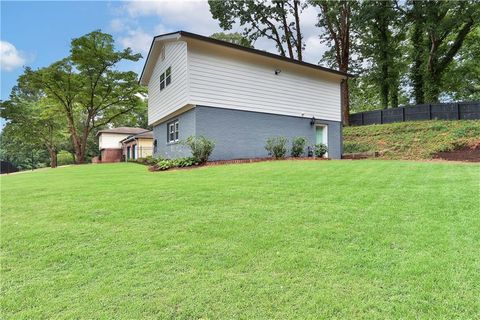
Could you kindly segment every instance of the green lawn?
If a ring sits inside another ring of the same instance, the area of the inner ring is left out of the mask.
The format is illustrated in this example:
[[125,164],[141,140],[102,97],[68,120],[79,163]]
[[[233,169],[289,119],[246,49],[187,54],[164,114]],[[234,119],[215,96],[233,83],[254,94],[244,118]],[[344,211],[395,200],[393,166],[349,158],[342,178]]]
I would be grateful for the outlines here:
[[369,318],[472,319],[480,317],[480,166],[471,164],[373,161],[283,161],[210,167],[198,169],[151,173],[138,164],[88,165],[4,176],[1,180],[1,319],[82,318],[124,319],[147,318],[214,319],[331,318],[346,319]]

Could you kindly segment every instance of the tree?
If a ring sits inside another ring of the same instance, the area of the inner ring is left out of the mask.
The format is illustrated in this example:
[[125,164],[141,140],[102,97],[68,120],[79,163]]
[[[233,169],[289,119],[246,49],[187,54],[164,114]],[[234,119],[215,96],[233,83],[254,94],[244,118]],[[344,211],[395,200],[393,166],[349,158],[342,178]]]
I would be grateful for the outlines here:
[[400,11],[396,9],[394,0],[387,1],[368,1],[362,2],[359,13],[355,22],[357,24],[359,39],[361,42],[360,51],[370,64],[367,71],[379,89],[379,97],[381,101],[380,105],[384,109],[390,107],[398,107],[400,80],[400,74],[406,67],[402,54],[403,49],[402,42],[405,38],[405,33],[401,28],[404,22]]
[[229,33],[219,32],[220,33],[215,33],[210,36],[210,37],[215,39],[224,41],[239,45],[250,48],[254,48],[254,47],[251,40],[245,37],[241,34],[237,32],[233,33]]
[[424,85],[424,78],[425,62],[424,64],[425,50],[426,36],[424,32],[425,28],[422,11],[421,2],[417,1],[411,1],[411,10],[406,14],[412,22],[412,28],[410,38],[411,47],[410,52],[410,58],[412,62],[410,73],[410,76],[412,84],[415,103],[419,104],[423,104],[425,100]]
[[[43,145],[48,152],[50,159],[50,166],[54,169],[57,165],[57,155],[60,145],[65,142],[67,136],[64,130],[63,118],[59,116],[59,108],[36,88],[29,86],[30,83],[26,80],[25,76],[20,76],[17,87],[14,87],[8,101],[2,102],[1,109],[1,116],[7,120],[10,128],[10,140],[13,136],[18,144],[32,149],[36,146]],[[31,69],[26,69],[25,73],[29,73]]]
[[[352,21],[352,17],[358,13],[358,3],[345,0],[338,1],[326,0],[311,0],[312,4],[320,8],[320,12],[318,16],[319,20],[317,26],[321,27],[324,31],[320,36],[322,41],[331,45],[331,49],[327,52],[322,60],[328,63],[330,67],[337,68],[341,71],[346,73],[350,71],[352,56],[353,38]],[[341,92],[343,123],[349,125],[349,116],[350,110],[348,81],[344,80],[341,85]]]
[[113,36],[98,31],[94,31],[88,34],[73,40],[71,44],[71,52],[70,56],[47,67],[36,71],[31,71],[26,75],[31,82],[44,92],[47,97],[59,105],[66,120],[75,154],[75,160],[77,164],[85,162],[87,146],[90,134],[97,128],[104,127],[115,119],[132,111],[141,106],[141,100],[139,96],[144,90],[137,82],[137,73],[130,71],[126,72],[115,70],[120,61],[137,61],[141,58],[141,54],[133,54],[130,48],[120,51],[115,51]]
[[0,159],[11,163],[20,170],[26,170],[46,166],[49,161],[49,157],[44,146],[29,140],[25,140],[25,133],[21,127],[17,124],[7,122],[0,134]]
[[445,72],[447,76],[444,77],[444,99],[452,99],[456,101],[479,101],[480,99],[480,43],[480,26],[477,26],[465,39],[462,47],[459,51],[456,58],[454,59]]
[[[114,127],[132,127],[149,128],[148,123],[148,102],[147,104],[148,99],[145,95],[141,95],[140,99],[138,102],[136,107],[129,112],[118,117],[112,120],[109,124]],[[99,130],[104,128],[98,127]]]
[[[479,23],[480,19],[480,4],[475,1],[462,1],[456,2],[432,0],[423,2],[411,1],[409,4],[409,15],[413,21],[414,27],[412,34],[413,41],[415,41],[414,48],[414,54],[415,58],[412,70],[412,80],[414,87],[414,94],[417,102],[422,101],[422,92],[426,102],[438,102],[442,87],[443,76],[456,55],[462,46],[465,39]],[[419,49],[418,43],[425,45],[423,50]],[[424,70],[423,76],[420,76],[419,68]],[[420,58],[423,54],[423,63],[420,63]],[[423,79],[423,85],[418,84]]]
[[248,0],[244,1],[232,0],[219,1],[215,0],[209,0],[210,11],[214,19],[218,20],[221,28],[225,30],[231,30],[234,23],[238,22],[244,29],[243,36],[252,42],[261,37],[264,37],[273,41],[277,48],[280,55],[285,56],[302,61],[303,57],[304,44],[301,32],[300,14],[307,4],[301,4],[299,0],[275,0],[271,1],[263,0]]

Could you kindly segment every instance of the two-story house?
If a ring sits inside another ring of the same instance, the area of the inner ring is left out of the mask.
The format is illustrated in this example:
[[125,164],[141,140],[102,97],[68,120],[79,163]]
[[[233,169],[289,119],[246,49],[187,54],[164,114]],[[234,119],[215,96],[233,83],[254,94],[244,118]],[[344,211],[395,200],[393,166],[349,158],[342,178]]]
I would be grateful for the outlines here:
[[154,38],[140,78],[140,83],[148,87],[148,122],[154,126],[154,155],[170,158],[189,156],[189,151],[180,142],[190,136],[204,136],[215,141],[216,145],[211,160],[266,157],[265,145],[266,139],[275,136],[284,136],[290,139],[299,136],[307,137],[310,146],[321,142],[328,146],[328,157],[341,159],[342,149],[341,97],[340,83],[347,78],[348,74],[258,50],[182,31],[157,36]]

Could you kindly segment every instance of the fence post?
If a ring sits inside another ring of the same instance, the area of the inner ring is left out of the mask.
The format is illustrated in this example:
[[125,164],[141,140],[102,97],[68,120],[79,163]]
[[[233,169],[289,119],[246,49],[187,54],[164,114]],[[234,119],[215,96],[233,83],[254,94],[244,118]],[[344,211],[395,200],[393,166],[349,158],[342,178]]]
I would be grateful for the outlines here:
[[402,107],[402,121],[400,122],[405,122],[405,107]]
[[380,124],[383,124],[383,110],[380,110]]
[[457,101],[456,105],[457,113],[457,120],[460,120],[461,119],[460,112],[460,105]]
[[428,105],[429,115],[429,120],[432,120],[432,105],[430,104]]
[[364,125],[364,112],[362,112],[361,115],[361,125]]

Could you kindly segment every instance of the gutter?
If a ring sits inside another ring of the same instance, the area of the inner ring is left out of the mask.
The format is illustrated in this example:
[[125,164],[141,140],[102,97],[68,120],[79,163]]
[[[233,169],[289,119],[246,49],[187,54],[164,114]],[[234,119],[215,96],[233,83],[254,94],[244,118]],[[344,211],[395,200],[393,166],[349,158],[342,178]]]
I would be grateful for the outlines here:
[[291,63],[319,70],[326,72],[344,76],[347,78],[353,78],[358,76],[348,73],[337,70],[324,67],[310,63],[297,60],[271,53],[256,49],[246,47],[236,44],[204,36],[197,34],[184,31],[175,31],[177,32],[168,33],[156,36],[153,39],[138,82],[141,86],[141,80],[144,74],[146,66],[150,57],[155,41],[160,38],[178,34],[177,39],[181,37],[185,37],[199,40],[240,50],[259,55],[280,60]]

